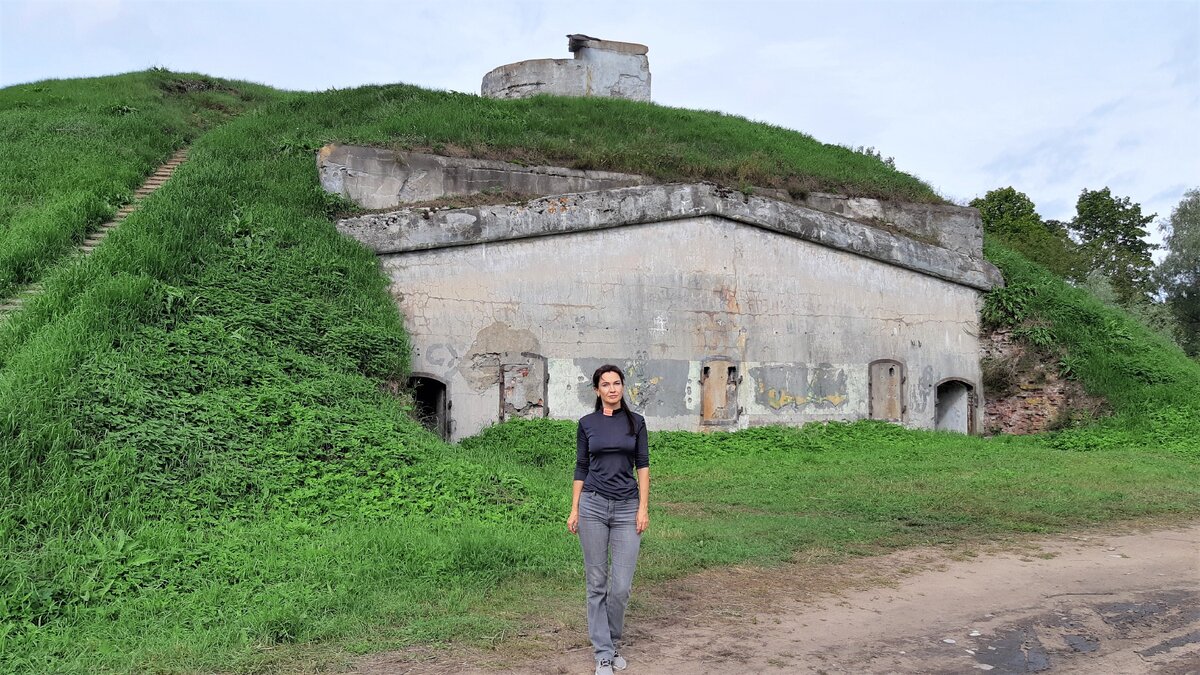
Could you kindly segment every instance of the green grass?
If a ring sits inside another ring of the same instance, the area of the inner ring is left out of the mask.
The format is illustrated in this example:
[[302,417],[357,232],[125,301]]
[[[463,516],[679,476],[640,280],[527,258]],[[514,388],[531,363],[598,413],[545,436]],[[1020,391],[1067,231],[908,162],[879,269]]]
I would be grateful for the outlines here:
[[134,188],[173,152],[209,128],[277,94],[265,86],[155,70],[118,76],[77,80],[50,80],[0,89],[0,143],[6,148],[0,159],[0,253],[0,298],[10,295],[17,286],[36,280],[49,265],[132,198]]
[[[824,144],[803,133],[715,112],[688,110],[614,99],[549,97],[515,100],[498,100],[398,85],[355,89],[308,100],[315,105],[304,107],[304,119],[320,123],[326,131],[320,139],[445,153],[454,152],[533,164],[551,163],[582,169],[600,169],[639,173],[667,181],[708,180],[743,189],[759,186],[781,188],[798,194],[815,191],[918,202],[944,203],[926,183],[892,168],[878,158],[835,145]],[[298,134],[287,142],[314,152],[313,138]]]
[[[19,672],[256,672],[418,643],[489,640],[517,632],[523,611],[580,602],[582,573],[576,541],[564,533],[575,427],[554,421],[500,425],[455,447],[440,442],[408,417],[406,402],[381,392],[381,384],[405,375],[409,343],[372,254],[335,233],[327,215],[345,207],[317,188],[312,152],[330,140],[431,147],[443,142],[516,154],[526,133],[529,158],[578,156],[578,164],[630,170],[664,159],[692,171],[737,174],[739,146],[774,170],[787,163],[771,139],[808,147],[804,136],[728,117],[624,102],[495,101],[397,86],[281,96],[197,137],[188,163],[87,260],[48,271],[45,293],[0,328],[0,666]],[[1107,422],[1042,438],[983,439],[907,430],[875,423],[755,429],[733,434],[653,433],[654,523],[638,572],[644,584],[735,561],[773,564],[809,549],[852,555],[896,547],[1160,515],[1196,514],[1200,499],[1194,425],[1200,368],[1134,324],[1003,250],[993,250],[1011,285],[989,301],[989,316],[1008,323],[1045,325],[1064,346],[1062,358],[1089,387],[1109,397],[1117,414]],[[621,118],[642,142],[600,141],[619,127]]]
[[[146,522],[127,533],[52,540],[29,577],[56,581],[80,594],[100,594],[98,598],[73,597],[59,619],[10,636],[3,646],[31,671],[253,671],[286,667],[301,654],[335,663],[349,653],[443,640],[476,640],[519,632],[521,605],[496,606],[492,598],[538,595],[531,587],[571,604],[580,600],[582,571],[576,544],[564,529],[574,425],[568,421],[506,423],[452,449],[429,446],[419,463],[455,477],[420,491],[432,500],[451,490],[445,504],[391,509],[393,516],[321,518],[280,511],[196,523],[174,518]],[[805,549],[851,556],[906,546],[943,543],[1012,532],[1045,532],[1082,524],[1192,511],[1200,507],[1200,467],[1188,456],[1154,450],[1062,452],[1031,439],[979,439],[859,422],[794,429],[766,428],[716,436],[662,431],[651,436],[654,465],[653,534],[646,539],[639,569],[640,583],[651,583],[707,567],[737,563],[776,564]]]

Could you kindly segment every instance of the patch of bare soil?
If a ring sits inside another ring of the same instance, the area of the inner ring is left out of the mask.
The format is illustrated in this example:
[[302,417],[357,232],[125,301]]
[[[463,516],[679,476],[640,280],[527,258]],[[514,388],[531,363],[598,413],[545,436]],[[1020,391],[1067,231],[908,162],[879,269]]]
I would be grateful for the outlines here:
[[[821,562],[820,555],[778,568],[735,568],[712,570],[647,589],[634,589],[638,601],[631,609],[624,655],[630,660],[627,674],[758,673],[1155,673],[1200,675],[1200,523],[1142,531],[1096,531],[949,548],[914,549],[836,564]],[[371,656],[357,663],[356,673],[525,673],[544,674],[591,673],[594,665],[581,616],[576,626],[556,624],[488,650],[460,648],[447,651],[417,649]]]
[[[1038,347],[1020,336],[1020,330],[1003,328],[984,331],[980,336],[984,387],[988,394],[984,417],[984,429],[987,434],[1035,434],[1108,416],[1113,411],[1105,399],[1088,394],[1079,382],[1062,375],[1059,366],[1063,351],[1058,347]],[[1022,330],[1036,330],[1045,328],[1036,324],[1023,325]]]

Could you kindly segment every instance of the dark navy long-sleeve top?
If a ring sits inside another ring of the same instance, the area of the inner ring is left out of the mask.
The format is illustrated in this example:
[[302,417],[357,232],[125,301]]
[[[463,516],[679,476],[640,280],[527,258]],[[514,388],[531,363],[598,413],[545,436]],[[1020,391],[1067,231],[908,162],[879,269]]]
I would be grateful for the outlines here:
[[[577,436],[577,456],[574,479],[584,481],[584,490],[595,492],[609,499],[622,500],[638,498],[638,489],[634,469],[649,467],[649,459],[646,424],[642,416],[630,411],[619,410],[609,417],[600,410],[584,416],[579,420]],[[630,435],[627,415],[632,415],[636,432]]]

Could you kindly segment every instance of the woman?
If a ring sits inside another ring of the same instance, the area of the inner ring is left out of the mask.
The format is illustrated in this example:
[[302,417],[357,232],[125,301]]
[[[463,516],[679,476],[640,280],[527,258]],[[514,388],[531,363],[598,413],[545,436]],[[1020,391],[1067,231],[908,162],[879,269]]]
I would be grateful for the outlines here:
[[567,523],[569,532],[579,535],[584,558],[587,593],[587,613],[589,634],[597,663],[595,675],[612,675],[613,670],[623,670],[627,664],[617,650],[623,631],[623,624],[642,534],[648,526],[649,464],[646,424],[643,417],[631,411],[624,397],[624,375],[616,365],[603,365],[595,371],[592,380],[596,395],[595,411],[579,420],[577,436],[577,458],[573,484],[571,511]]

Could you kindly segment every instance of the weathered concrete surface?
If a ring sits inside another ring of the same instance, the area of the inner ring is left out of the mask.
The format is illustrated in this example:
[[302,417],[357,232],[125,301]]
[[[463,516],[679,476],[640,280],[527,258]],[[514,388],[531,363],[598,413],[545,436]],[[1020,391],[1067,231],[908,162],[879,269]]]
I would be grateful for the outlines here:
[[569,96],[594,96],[650,101],[651,79],[647,56],[648,48],[639,44],[601,40],[581,35],[571,35],[568,49],[574,53],[574,59],[540,59],[523,61],[498,67],[485,75],[481,87],[482,96],[494,98],[525,98],[541,94]]
[[[635,174],[544,166],[526,166],[501,161],[453,157],[333,143],[325,145],[317,154],[318,175],[322,188],[369,209],[387,209],[404,204],[493,191],[526,195],[556,195],[654,184],[651,178]],[[767,198],[837,215],[962,254],[979,257],[982,249],[982,224],[977,210],[968,207],[894,202],[813,192],[796,201],[783,190],[756,188],[755,192]]]
[[558,194],[648,184],[650,180],[639,175],[600,171],[583,171],[557,167],[539,166],[529,167],[500,161],[456,158],[355,145],[329,144],[319,150],[316,159],[320,184],[324,190],[344,197],[365,208],[378,209],[395,207],[404,203],[434,200],[449,196],[460,196],[491,191],[533,195]]
[[[571,419],[591,410],[590,375],[599,362],[614,362],[628,369],[630,396],[655,429],[702,429],[702,368],[716,359],[736,366],[740,378],[731,394],[737,405],[733,426],[865,418],[869,415],[869,363],[892,358],[914,373],[928,372],[928,378],[908,377],[903,392],[907,425],[928,428],[934,425],[933,386],[949,376],[978,384],[977,289],[801,238],[718,215],[699,215],[620,227],[565,229],[556,236],[473,238],[474,244],[382,252],[380,259],[414,342],[413,369],[443,379],[453,404],[453,438],[463,438],[500,419],[499,410],[514,395],[502,389],[502,354],[531,354],[546,358],[544,411],[556,418]],[[603,211],[566,208],[556,200],[540,201],[563,218],[602,219]],[[472,220],[477,235],[491,226],[485,218]],[[675,198],[696,198],[698,192],[683,190]],[[743,216],[755,210],[742,201]],[[845,220],[813,211],[821,219]],[[457,227],[453,218],[438,227]],[[528,392],[515,395],[528,403]]]
[[803,204],[815,209],[870,223],[880,223],[900,230],[920,240],[967,255],[980,255],[982,249],[983,233],[981,220],[976,209],[954,206],[893,202],[821,193],[810,193],[802,200]]
[[359,240],[379,254],[400,253],[456,246],[487,244],[524,238],[560,235],[712,215],[912,270],[985,291],[1003,283],[999,271],[983,259],[980,250],[967,254],[909,238],[858,221],[806,207],[724,189],[710,184],[672,184],[635,187],[534,199],[523,205],[495,205],[433,212],[413,209],[383,214],[374,214],[338,221],[338,230]]

